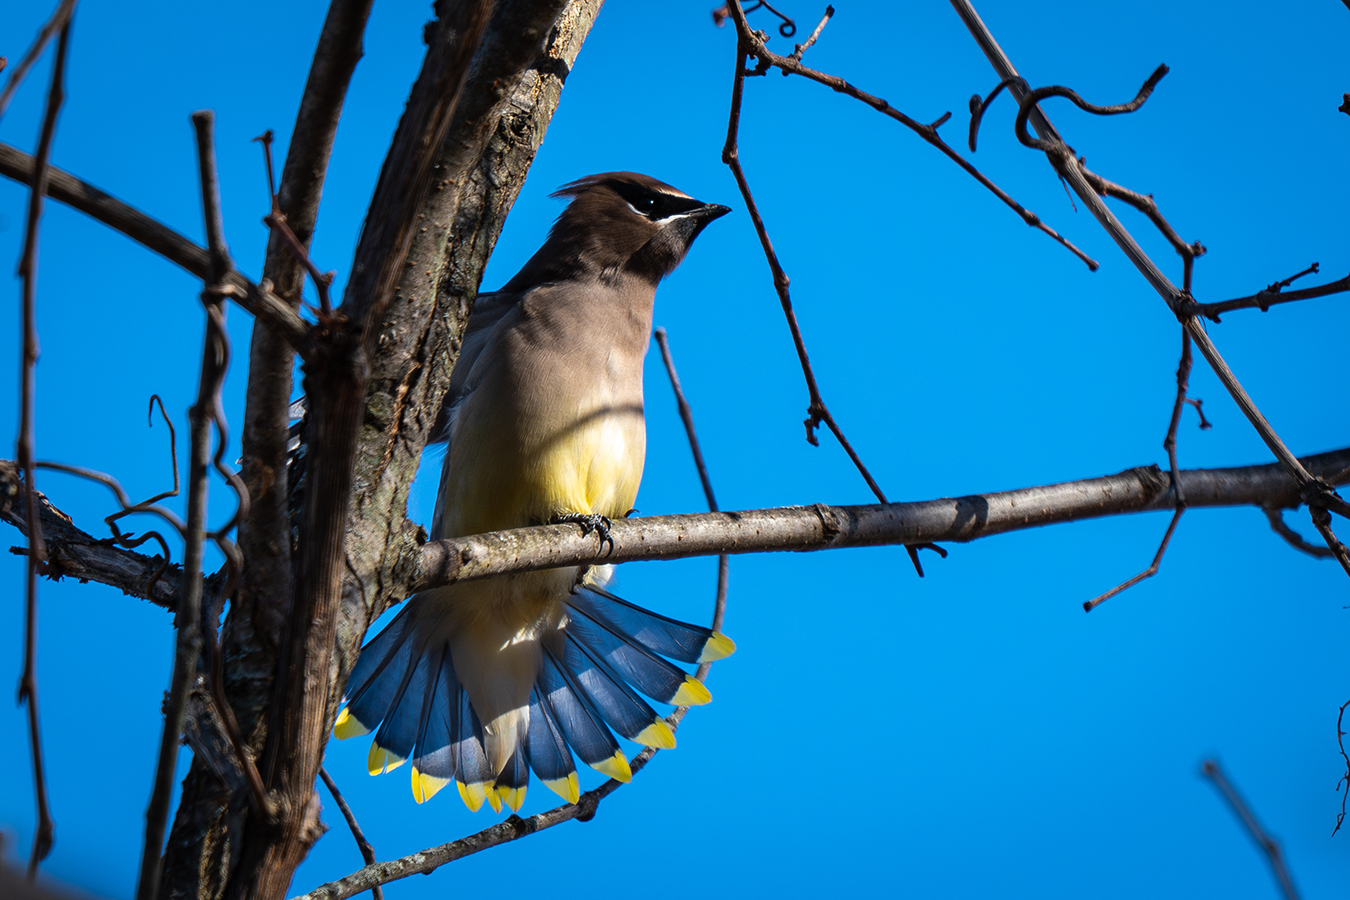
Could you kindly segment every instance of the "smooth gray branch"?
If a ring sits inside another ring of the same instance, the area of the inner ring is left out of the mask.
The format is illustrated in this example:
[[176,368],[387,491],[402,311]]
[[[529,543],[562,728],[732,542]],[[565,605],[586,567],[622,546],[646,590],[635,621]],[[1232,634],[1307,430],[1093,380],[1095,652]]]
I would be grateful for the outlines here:
[[[778,551],[803,551],[944,541],[964,542],[1006,532],[1110,515],[1175,509],[1170,477],[1154,464],[1103,477],[957,498],[863,506],[801,506],[730,512],[660,516],[615,521],[611,527],[612,550],[603,554],[597,538],[569,525],[538,526],[427,543],[421,547],[406,590],[410,593],[454,582],[570,565]],[[1180,481],[1189,508],[1250,505],[1258,507],[1293,508],[1302,502],[1299,485],[1279,463],[1231,468],[1181,470]],[[1302,463],[1317,476],[1347,478],[1344,469],[1350,458],[1350,448],[1303,458]]]

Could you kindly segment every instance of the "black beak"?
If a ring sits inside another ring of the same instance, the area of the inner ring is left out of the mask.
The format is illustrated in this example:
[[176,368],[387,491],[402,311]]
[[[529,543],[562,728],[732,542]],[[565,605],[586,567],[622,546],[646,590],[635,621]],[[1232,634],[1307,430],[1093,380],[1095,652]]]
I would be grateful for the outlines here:
[[704,221],[705,224],[723,216],[732,211],[730,207],[717,204],[708,204],[692,210],[690,214]]

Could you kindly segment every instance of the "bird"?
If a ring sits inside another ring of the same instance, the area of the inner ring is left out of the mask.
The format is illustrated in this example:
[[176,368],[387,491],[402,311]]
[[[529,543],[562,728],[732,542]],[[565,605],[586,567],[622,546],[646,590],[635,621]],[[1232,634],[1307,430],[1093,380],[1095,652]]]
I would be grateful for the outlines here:
[[[466,807],[520,810],[532,772],[565,801],[576,803],[581,793],[573,755],[602,774],[627,783],[631,765],[613,733],[646,747],[674,747],[672,730],[643,697],[679,707],[710,702],[708,688],[675,663],[708,663],[731,655],[736,645],[722,633],[666,617],[616,597],[606,586],[613,567],[597,565],[528,572],[431,589],[410,597],[391,624],[365,645],[350,675],[333,733],[339,740],[374,732],[367,761],[372,776],[411,762],[412,796],[421,804],[453,780]],[[606,172],[569,182],[551,196],[570,199],[542,246],[499,291],[478,295],[444,401],[440,436],[447,444],[430,538],[439,539],[539,524],[574,523],[605,541],[611,522],[631,514],[645,463],[642,362],[650,339],[655,289],[678,266],[703,228],[731,209],[697,200],[663,182],[635,172]]]

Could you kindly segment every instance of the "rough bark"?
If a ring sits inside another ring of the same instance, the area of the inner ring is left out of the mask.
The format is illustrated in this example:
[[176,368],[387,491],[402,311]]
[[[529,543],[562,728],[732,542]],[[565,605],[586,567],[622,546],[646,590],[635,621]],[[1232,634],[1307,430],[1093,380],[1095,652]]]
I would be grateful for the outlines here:
[[[556,108],[564,80],[600,6],[599,0],[528,2],[498,2],[433,165],[431,183],[412,231],[407,260],[383,311],[374,299],[349,293],[344,309],[355,322],[373,313],[379,326],[371,339],[366,402],[353,404],[361,421],[341,568],[346,574],[326,678],[304,677],[318,703],[296,733],[269,740],[273,785],[286,784],[281,829],[244,814],[242,826],[215,818],[220,788],[205,773],[191,796],[185,791],[178,817],[185,826],[172,845],[176,870],[188,873],[193,890],[176,896],[279,896],[320,828],[312,783],[299,790],[311,762],[320,758],[342,686],[369,622],[395,600],[407,578],[398,570],[417,534],[405,517],[407,493],[449,374],[482,270]],[[259,640],[252,645],[251,673],[260,672],[271,655],[273,672],[287,677],[289,666]],[[317,359],[307,364],[307,378],[333,396],[335,373],[316,371]],[[307,739],[300,753],[294,745],[299,738]],[[296,597],[313,602],[302,590]]]

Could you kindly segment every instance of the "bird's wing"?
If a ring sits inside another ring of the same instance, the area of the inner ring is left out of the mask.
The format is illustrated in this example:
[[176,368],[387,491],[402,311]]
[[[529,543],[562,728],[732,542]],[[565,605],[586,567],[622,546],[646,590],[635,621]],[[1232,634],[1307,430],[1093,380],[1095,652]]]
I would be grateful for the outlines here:
[[[493,292],[478,294],[461,346],[441,408],[432,431],[431,443],[446,443],[445,459],[448,464],[458,407],[472,392],[476,384],[473,374],[484,349],[497,329],[521,303],[524,293]],[[430,531],[431,540],[439,540],[443,535],[443,494],[438,490]]]

